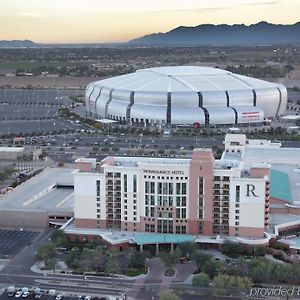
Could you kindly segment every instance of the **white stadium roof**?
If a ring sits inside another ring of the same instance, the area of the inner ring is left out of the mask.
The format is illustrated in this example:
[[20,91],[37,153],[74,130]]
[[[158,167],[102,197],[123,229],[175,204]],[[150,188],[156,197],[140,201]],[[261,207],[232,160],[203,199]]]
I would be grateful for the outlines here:
[[283,85],[264,81],[236,74],[222,69],[193,66],[174,66],[172,67],[163,67],[138,70],[134,73],[128,74],[90,83],[86,89],[85,98],[87,112],[99,119],[111,119],[122,123],[161,124],[190,124],[199,123],[206,126],[220,124],[261,123],[265,118],[281,116],[285,110],[287,99],[287,91]]
[[186,66],[180,66],[176,67],[163,67],[138,70],[134,73],[119,76],[107,79],[101,81],[101,85],[122,90],[148,91],[167,92],[208,91],[238,90],[258,88],[267,88],[279,85],[272,83],[232,73],[221,69],[204,67]]

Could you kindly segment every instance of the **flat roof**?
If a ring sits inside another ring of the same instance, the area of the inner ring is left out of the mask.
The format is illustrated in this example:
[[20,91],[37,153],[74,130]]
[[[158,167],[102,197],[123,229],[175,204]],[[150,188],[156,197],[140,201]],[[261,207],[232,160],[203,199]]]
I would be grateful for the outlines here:
[[285,173],[288,175],[289,185],[291,197],[292,202],[290,204],[300,205],[300,168],[294,165],[290,164],[274,164],[276,163],[272,164],[272,168],[273,170],[277,170]]
[[281,164],[279,163],[294,164],[300,164],[300,148],[258,148],[246,147],[245,150],[243,157],[243,161],[252,162],[261,162],[274,163]]
[[0,147],[0,152],[20,152],[24,151],[24,147]]
[[145,234],[135,235],[132,239],[139,245],[153,244],[160,243],[158,244],[171,243],[179,243],[190,242],[194,242],[195,238],[196,237],[192,235],[180,234],[156,234],[149,233]]
[[296,238],[292,238],[291,241],[291,245],[290,243],[291,248],[293,248],[300,249],[300,238],[298,237]]
[[275,169],[271,169],[270,178],[270,196],[274,198],[280,199],[290,203],[292,202],[291,191],[288,174],[284,172]]
[[70,186],[74,185],[72,172],[76,169],[66,168],[45,168],[42,172],[23,183],[4,195],[0,195],[0,210],[16,210],[20,209],[24,210],[37,211],[68,211],[73,212],[74,200],[73,194],[74,192],[73,188],[68,187],[56,188],[56,184],[62,183]]

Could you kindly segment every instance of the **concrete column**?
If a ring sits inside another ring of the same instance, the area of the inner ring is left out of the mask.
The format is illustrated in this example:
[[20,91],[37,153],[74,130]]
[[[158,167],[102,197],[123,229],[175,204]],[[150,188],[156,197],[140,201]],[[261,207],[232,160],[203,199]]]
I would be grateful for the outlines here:
[[140,247],[140,252],[143,252],[143,244],[141,244]]
[[174,245],[175,244],[171,243],[171,254],[174,254]]
[[156,256],[159,256],[159,245],[160,244],[156,243]]

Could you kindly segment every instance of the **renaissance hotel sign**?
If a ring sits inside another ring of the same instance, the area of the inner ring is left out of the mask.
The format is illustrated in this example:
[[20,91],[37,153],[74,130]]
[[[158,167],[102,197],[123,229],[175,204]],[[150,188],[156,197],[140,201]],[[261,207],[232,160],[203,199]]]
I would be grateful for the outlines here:
[[151,170],[143,169],[143,173],[148,174],[166,175],[184,175],[184,171],[180,170]]

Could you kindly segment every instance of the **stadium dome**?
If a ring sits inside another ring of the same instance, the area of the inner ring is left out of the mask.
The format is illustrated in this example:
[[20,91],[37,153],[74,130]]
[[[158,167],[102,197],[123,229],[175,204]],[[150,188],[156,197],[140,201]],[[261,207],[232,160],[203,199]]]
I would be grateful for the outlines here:
[[190,66],[175,66],[144,69],[128,74],[90,83],[86,90],[85,97],[87,113],[101,119],[110,119],[129,124],[137,123],[146,125],[155,124],[183,125],[197,123],[201,125],[207,125],[253,123],[261,123],[267,118],[274,118],[284,113],[287,100],[287,91],[283,85],[268,82],[232,73],[224,70],[213,68]]

